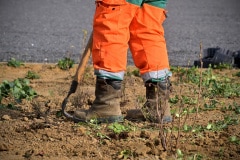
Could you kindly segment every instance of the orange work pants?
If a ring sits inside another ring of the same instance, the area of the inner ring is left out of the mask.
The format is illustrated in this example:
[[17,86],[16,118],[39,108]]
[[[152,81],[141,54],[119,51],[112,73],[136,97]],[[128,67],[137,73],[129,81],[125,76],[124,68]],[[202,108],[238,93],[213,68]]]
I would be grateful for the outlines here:
[[166,13],[165,9],[156,7],[145,3],[140,6],[126,2],[126,0],[96,0],[96,9],[93,22],[93,41],[92,54],[94,69],[97,70],[101,70],[112,73],[118,73],[126,71],[127,59],[127,51],[129,47],[136,67],[139,68],[141,75],[147,74],[152,72],[154,74],[146,76],[145,80],[152,78],[161,78],[160,76],[156,77],[157,71],[162,71],[161,75],[165,76],[163,73],[169,70],[169,63],[165,39],[164,36],[164,29],[162,25],[166,17]]

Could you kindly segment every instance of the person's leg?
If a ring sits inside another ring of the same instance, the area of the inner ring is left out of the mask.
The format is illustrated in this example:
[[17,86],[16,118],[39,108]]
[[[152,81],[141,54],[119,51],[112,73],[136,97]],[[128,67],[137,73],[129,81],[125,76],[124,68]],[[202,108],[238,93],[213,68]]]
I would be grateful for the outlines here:
[[148,4],[144,3],[142,7],[138,11],[130,26],[130,30],[131,36],[129,43],[135,65],[139,68],[143,79],[145,82],[150,79],[155,79],[157,80],[161,78],[165,79],[166,74],[170,74],[168,70],[169,70],[169,63],[164,32],[163,23],[166,17],[166,13],[165,9],[161,8]]
[[[130,39],[129,43],[135,65],[139,68],[142,77],[145,83],[146,91],[146,95],[147,101],[143,108],[143,112],[146,119],[150,119],[152,121],[156,121],[158,115],[163,115],[161,119],[165,122],[170,122],[172,119],[170,112],[170,108],[168,102],[171,84],[169,78],[171,75],[169,68],[169,63],[165,39],[164,34],[164,29],[162,25],[166,17],[165,4],[163,0],[157,0],[147,3],[143,3],[142,7],[138,11],[130,26]],[[157,106],[160,114],[151,114],[152,113],[156,113]],[[149,116],[150,114],[153,116]]]
[[136,11],[139,7],[139,6],[129,3],[125,0],[103,0],[101,1],[97,1],[96,12],[94,16],[93,27],[93,42],[92,53],[93,63],[96,75],[99,76],[112,79],[116,79],[123,80],[123,74],[126,69],[127,61],[127,55],[128,43],[130,36],[129,30],[129,26],[134,16]]
[[127,55],[128,43],[130,35],[129,30],[129,26],[134,16],[136,11],[139,6],[128,3],[126,0],[96,0],[96,11],[94,16],[93,29],[93,39],[92,54],[94,70],[96,77],[97,75],[95,94],[95,99],[92,105],[89,110],[80,110],[75,112],[75,119],[78,119],[80,121],[88,121],[91,119],[96,119],[100,122],[111,122],[122,121],[123,119],[120,108],[121,90],[121,83],[123,79],[127,61]]

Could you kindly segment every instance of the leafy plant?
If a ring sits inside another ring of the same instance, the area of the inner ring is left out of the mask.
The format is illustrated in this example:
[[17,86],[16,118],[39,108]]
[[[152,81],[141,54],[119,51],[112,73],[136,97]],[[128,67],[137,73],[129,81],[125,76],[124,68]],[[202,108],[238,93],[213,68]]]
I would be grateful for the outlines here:
[[30,100],[34,98],[37,94],[29,85],[30,83],[28,79],[26,79],[18,78],[11,82],[4,80],[2,84],[0,84],[0,103],[3,97],[13,97],[15,100],[20,101],[23,99],[25,99]]
[[205,158],[200,154],[194,154],[194,156],[189,158],[189,160],[191,159],[192,160],[201,160]]
[[57,64],[60,69],[65,70],[72,68],[74,64],[74,60],[73,60],[69,58],[65,57],[65,58],[58,61],[58,64]]
[[135,154],[130,151],[132,150],[122,150],[120,153],[119,158],[123,159],[127,159],[134,155]]
[[170,101],[168,102],[175,104],[177,104],[179,100],[179,99],[178,95],[176,95],[168,100]]
[[221,63],[217,65],[212,66],[214,67],[212,68],[217,69],[223,70],[224,69],[229,69],[233,68],[232,65],[233,64]]
[[181,160],[182,159],[184,155],[180,149],[177,149],[176,152],[178,160]]
[[236,136],[231,136],[229,139],[229,140],[231,143],[240,144],[240,139]]
[[239,97],[240,95],[240,88],[239,84],[235,84],[227,82],[221,82],[216,81],[212,82],[212,84],[208,86],[207,92],[205,92],[204,96],[208,96],[213,97],[217,95],[224,97]]
[[56,113],[56,117],[58,118],[63,116],[62,111],[63,110],[58,110]]
[[205,103],[204,106],[205,109],[208,110],[212,110],[216,108],[216,104],[219,103],[215,100],[211,100],[209,104]]
[[236,114],[240,114],[240,106],[235,106],[235,112]]
[[96,135],[100,140],[101,144],[102,142],[102,140],[105,139],[111,140],[112,139],[108,136],[100,132],[97,132]]
[[240,105],[239,105],[235,102],[231,105],[222,107],[221,110],[223,112],[229,111],[233,111],[237,114],[240,114]]
[[192,127],[186,124],[184,124],[183,129],[184,132],[187,132],[192,130]]
[[130,129],[130,128],[116,122],[114,123],[113,123],[107,127],[115,133],[115,134],[119,134],[123,132],[129,131]]
[[16,58],[11,58],[10,62],[9,60],[7,64],[7,65],[12,67],[16,67],[15,68],[22,66],[20,65],[23,65],[23,62],[20,61],[15,59]]
[[12,110],[19,110],[19,108],[13,104],[10,103],[6,105],[2,104],[0,104],[0,109],[5,109],[6,108]]
[[140,77],[140,71],[137,69],[136,69],[132,71],[132,74],[137,77]]
[[200,69],[196,68],[197,67],[187,68],[182,68],[178,67],[177,69],[171,69],[176,73],[179,78],[180,82],[192,83],[195,84],[199,85],[200,81],[199,82],[200,78],[201,75],[203,90],[203,96],[208,97],[213,97],[217,95],[219,96],[226,97],[239,97],[240,95],[240,87],[239,83],[233,83],[229,78],[225,77],[220,77],[213,73],[213,69],[209,67],[210,68],[208,68],[202,72],[202,76],[200,73]]
[[184,104],[196,104],[197,103],[195,99],[187,97],[188,96],[182,96],[182,100]]
[[25,78],[30,79],[39,79],[40,77],[36,72],[32,71],[28,71],[26,76],[25,77]]
[[139,69],[136,69],[132,70],[127,70],[126,75],[129,76],[133,76],[131,75],[138,77],[140,77],[140,73]]
[[192,127],[192,132],[194,133],[198,133],[204,131],[204,127],[201,125],[196,125],[196,127],[195,125],[193,129]]
[[206,127],[207,130],[218,131],[228,128],[229,125],[235,125],[239,124],[239,119],[235,117],[230,116],[226,116],[225,115],[224,120],[215,122],[216,123],[209,123]]

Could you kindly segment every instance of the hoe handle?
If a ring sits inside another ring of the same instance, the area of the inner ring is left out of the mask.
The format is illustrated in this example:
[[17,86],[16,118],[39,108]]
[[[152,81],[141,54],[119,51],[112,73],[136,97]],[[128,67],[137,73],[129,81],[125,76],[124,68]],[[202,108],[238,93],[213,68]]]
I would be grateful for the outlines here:
[[68,95],[68,97],[71,93],[75,93],[78,85],[82,79],[82,78],[84,74],[85,69],[88,62],[91,54],[92,42],[92,35],[93,37],[92,32],[89,38],[88,42],[84,50],[82,57],[80,61],[74,77],[74,81],[73,79]]
[[93,37],[92,32],[91,34],[88,41],[87,46],[86,46],[80,62],[76,71],[74,79],[76,81],[79,83],[82,79],[86,66],[91,54],[92,43],[93,39],[92,41],[92,35]]
[[67,97],[63,100],[62,105],[62,114],[66,117],[70,119],[75,120],[74,116],[70,114],[66,111],[65,111],[69,96],[73,93],[75,93],[77,89],[78,84],[82,79],[85,69],[91,54],[92,42],[92,31],[90,37],[86,46],[83,54],[77,69],[69,91]]

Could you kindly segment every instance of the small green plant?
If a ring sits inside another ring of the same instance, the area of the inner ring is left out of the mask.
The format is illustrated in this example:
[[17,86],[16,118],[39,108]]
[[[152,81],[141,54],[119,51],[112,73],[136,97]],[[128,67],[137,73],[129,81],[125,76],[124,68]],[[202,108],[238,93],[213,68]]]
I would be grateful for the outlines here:
[[232,69],[233,68],[232,65],[233,64],[221,63],[217,65],[214,65],[213,68],[216,69],[221,69],[219,70],[228,69]]
[[32,71],[28,71],[26,76],[25,77],[25,78],[30,79],[39,79],[40,77],[36,72]]
[[101,144],[102,142],[103,144],[103,140],[106,139],[111,140],[111,138],[105,134],[101,133],[102,132],[97,132],[96,135],[99,139]]
[[177,149],[176,152],[177,158],[178,160],[182,160],[184,156],[184,155],[180,149]]
[[221,111],[224,112],[229,111],[233,111],[237,114],[240,114],[240,104],[239,106],[236,102],[232,102],[234,103],[229,105],[230,106],[225,106],[221,108]]
[[119,158],[122,159],[127,159],[134,155],[135,154],[130,151],[132,150],[122,150],[120,153]]
[[74,60],[73,60],[69,58],[65,57],[65,58],[58,61],[58,64],[57,64],[60,69],[65,70],[72,68],[74,64]]
[[95,130],[100,130],[102,128],[101,125],[100,126],[98,120],[93,118],[92,120],[91,118],[88,124],[89,127]]
[[16,67],[15,68],[22,66],[20,65],[23,65],[23,62],[20,61],[15,59],[16,58],[11,58],[10,61],[8,61],[7,65],[12,67]]
[[216,104],[219,103],[215,100],[211,100],[209,104],[205,103],[204,105],[204,109],[207,110],[212,110],[216,108]]
[[190,126],[186,124],[184,124],[183,129],[184,132],[188,132],[192,130],[192,126]]
[[178,95],[175,95],[175,96],[169,99],[169,102],[173,104],[177,104],[179,100]]
[[194,128],[193,127],[191,131],[194,133],[199,133],[203,131],[204,131],[205,128],[201,125],[195,125]]
[[0,109],[6,109],[15,110],[19,110],[19,108],[18,107],[11,103],[10,103],[6,105],[4,104],[0,104]]
[[240,142],[240,139],[236,136],[231,136],[229,139],[230,142],[236,144],[238,144],[239,146]]
[[235,112],[236,114],[240,114],[240,106],[236,106],[235,108]]
[[201,160],[205,158],[200,154],[195,154],[191,157],[189,157],[189,160]]
[[88,128],[87,135],[92,136],[93,136],[97,137],[100,143],[100,144],[104,144],[106,142],[102,140],[111,140],[111,138],[105,134],[101,132],[103,131],[103,128],[102,127],[97,120],[98,119],[91,119],[90,118],[89,123],[79,122],[78,125],[84,126]]
[[140,71],[137,69],[136,69],[132,71],[132,74],[137,77],[140,77]]
[[63,110],[58,110],[55,115],[56,115],[57,118],[59,118],[63,116],[62,111]]
[[108,126],[108,129],[112,130],[115,134],[119,134],[123,132],[126,132],[130,130],[130,128],[116,122],[114,123],[112,123],[112,124]]
[[198,103],[196,101],[196,100],[187,96],[182,96],[182,102],[185,104],[189,104],[189,105]]
[[2,84],[0,84],[0,103],[3,97],[12,97],[17,101],[21,101],[23,99],[31,100],[32,99],[36,96],[37,96],[37,94],[29,85],[30,83],[28,79],[26,79],[18,78],[11,82],[4,80]]
[[133,76],[140,77],[140,73],[139,69],[133,69],[135,70],[128,69],[126,73],[127,76]]

